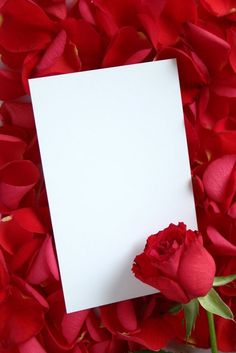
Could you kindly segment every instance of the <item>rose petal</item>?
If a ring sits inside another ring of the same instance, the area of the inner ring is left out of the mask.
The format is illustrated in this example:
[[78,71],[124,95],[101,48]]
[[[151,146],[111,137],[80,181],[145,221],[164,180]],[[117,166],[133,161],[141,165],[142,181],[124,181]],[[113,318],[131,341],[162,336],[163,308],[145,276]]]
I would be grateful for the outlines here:
[[206,295],[212,287],[216,269],[216,266],[213,258],[207,250],[196,240],[184,251],[183,251],[178,272],[178,279],[190,299],[195,298]]
[[130,27],[126,27],[121,29],[120,29],[110,46],[103,60],[102,67],[119,66],[119,65],[139,63],[145,59],[151,51],[151,46],[144,34],[137,32],[134,28]]
[[1,166],[7,163],[15,160],[22,159],[24,153],[26,148],[26,143],[20,139],[16,137],[8,135],[4,135],[0,134],[0,168]]
[[12,269],[15,273],[20,271],[26,266],[29,261],[31,261],[34,255],[42,244],[42,240],[40,239],[31,239],[20,247],[14,254],[14,255],[11,260],[11,267]]
[[236,32],[231,29],[228,29],[227,36],[228,41],[231,46],[231,50],[229,60],[230,58],[230,63],[235,73],[236,71]]
[[38,181],[39,177],[39,171],[32,162],[26,160],[22,161],[16,161],[8,163],[5,167],[1,169],[0,174],[0,200],[7,208],[13,209],[17,207],[24,196],[35,186]]
[[81,61],[83,70],[87,70],[89,69],[96,68],[100,65],[103,52],[102,49],[102,45],[101,38],[98,32],[94,28],[94,27],[87,22],[81,19],[78,20],[70,18],[63,22],[64,29],[65,29],[70,40],[76,47]]
[[18,224],[11,215],[10,216],[4,217],[1,219],[0,224],[0,244],[3,249],[10,254],[14,254],[21,247],[32,240],[33,234],[20,227]]
[[236,246],[231,243],[225,238],[214,228],[210,226],[208,226],[207,229],[207,234],[210,240],[211,240],[212,246],[217,255],[233,256],[236,256]]
[[62,332],[68,343],[70,343],[74,342],[79,335],[82,327],[88,315],[89,311],[90,310],[83,310],[81,311],[68,314],[65,314],[61,322]]
[[0,71],[0,100],[8,100],[18,98],[24,95],[25,93],[21,79],[21,77],[19,73],[2,69]]
[[117,311],[117,317],[125,331],[133,331],[137,329],[137,324],[138,326],[136,315],[134,308],[133,303],[131,300],[127,300],[125,301],[124,301],[117,303],[116,309]]
[[209,198],[217,202],[225,202],[227,194],[227,190],[232,172],[236,161],[236,155],[227,155],[215,160],[209,164],[203,175],[203,182],[205,190]]
[[12,286],[10,296],[4,301],[0,303],[0,314],[1,318],[0,323],[0,339],[2,343],[7,337],[8,343],[14,344],[23,342],[29,339],[33,336],[39,333],[44,323],[44,311],[39,303],[35,299],[30,296],[24,294],[20,289],[15,286]]
[[0,249],[0,303],[4,298],[5,300],[5,290],[8,289],[9,284],[10,282],[10,278],[8,270],[4,256],[2,251]]
[[89,314],[86,319],[86,325],[89,334],[93,340],[98,342],[103,341],[105,341],[107,338],[108,340],[110,336],[105,328],[102,326],[100,317],[94,312],[96,311],[90,311]]
[[19,277],[15,275],[12,276],[12,277],[15,284],[17,284],[18,288],[22,290],[21,291],[25,293],[25,295],[30,296],[36,300],[44,309],[48,309],[49,307],[48,303],[42,295],[35,289],[26,282],[26,281]]
[[201,2],[206,8],[208,10],[218,17],[224,16],[235,12],[235,0],[201,0]]
[[[236,334],[235,336],[236,328],[236,324],[234,320],[226,320],[218,316],[216,320],[216,331],[218,343],[218,347],[220,351],[225,352],[235,352],[236,350]],[[236,311],[236,307],[235,300],[230,301],[232,302],[226,302],[226,304],[230,305],[231,309],[235,315]]]
[[52,241],[51,236],[47,235],[40,249],[38,254],[31,265],[27,277],[27,281],[33,284],[39,284],[47,280],[50,276],[51,275],[53,275],[56,280],[59,280],[59,274],[56,260],[55,255],[55,253],[52,247]]
[[25,0],[8,0],[2,9],[3,22],[0,28],[0,45],[10,52],[24,52],[34,50],[38,50],[46,46],[51,41],[51,37],[54,29],[54,23],[48,18],[43,9],[33,2]]
[[31,352],[38,353],[47,353],[35,337],[32,337],[31,339],[23,343],[19,344],[18,348],[20,353],[33,353]]
[[195,23],[197,18],[197,8],[195,0],[181,0],[181,2],[176,2],[176,0],[167,0],[165,7],[163,11],[157,24],[158,28],[158,40],[162,45],[167,46],[173,45],[177,40],[181,33],[183,24],[189,21]]
[[158,60],[173,58],[176,58],[177,60],[180,78],[181,87],[185,88],[197,86],[207,83],[208,79],[208,74],[202,62],[200,67],[200,61],[196,61],[196,57],[192,57],[182,50],[174,48],[166,48],[161,51],[158,55]]
[[187,38],[188,43],[192,46],[193,49],[203,61],[211,71],[216,71],[222,67],[226,62],[229,56],[230,49],[230,45],[226,41],[204,29],[198,26],[191,23],[187,23],[184,28],[185,28],[185,34]]
[[33,112],[32,108],[32,104],[28,103],[16,102],[6,102],[5,104],[5,108],[9,115],[11,120],[11,123],[18,126],[29,129],[34,129],[35,127]]
[[38,233],[44,233],[47,231],[42,223],[40,218],[37,213],[35,209],[31,208],[23,208],[12,211],[12,215],[14,219],[18,224],[21,227],[29,232]]
[[67,37],[66,32],[62,29],[51,43],[45,52],[43,56],[37,65],[37,69],[36,67],[37,72],[43,71],[44,70],[51,66],[55,61],[58,58],[63,54],[65,48]]

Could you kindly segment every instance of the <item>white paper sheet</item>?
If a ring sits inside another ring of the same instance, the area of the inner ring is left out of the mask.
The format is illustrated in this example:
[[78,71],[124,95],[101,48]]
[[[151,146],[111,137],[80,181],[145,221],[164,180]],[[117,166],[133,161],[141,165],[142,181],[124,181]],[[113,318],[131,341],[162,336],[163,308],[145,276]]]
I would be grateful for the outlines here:
[[182,108],[177,69],[175,60],[160,61],[29,80],[50,209],[67,311],[70,312],[154,293],[154,289],[142,283],[133,276],[131,269],[134,256],[142,251],[147,237],[172,223],[183,221],[192,229],[197,229]]

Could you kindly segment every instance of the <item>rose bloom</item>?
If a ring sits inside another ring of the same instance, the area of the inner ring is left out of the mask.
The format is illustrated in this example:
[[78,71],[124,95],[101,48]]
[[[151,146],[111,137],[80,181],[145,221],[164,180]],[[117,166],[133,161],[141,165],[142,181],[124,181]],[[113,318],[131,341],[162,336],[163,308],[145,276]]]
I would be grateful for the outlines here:
[[203,245],[202,236],[196,231],[186,230],[186,225],[180,222],[178,225],[170,224],[169,227],[149,237],[143,252],[135,258],[132,270],[137,278],[149,285],[159,290],[168,298],[177,302],[186,303],[195,298],[205,296],[212,287],[216,268],[215,263],[212,257]]

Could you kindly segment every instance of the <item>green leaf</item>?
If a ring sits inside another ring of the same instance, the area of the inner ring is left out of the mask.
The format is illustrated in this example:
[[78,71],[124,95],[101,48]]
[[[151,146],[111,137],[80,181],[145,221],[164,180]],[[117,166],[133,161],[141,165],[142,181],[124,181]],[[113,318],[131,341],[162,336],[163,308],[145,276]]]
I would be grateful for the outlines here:
[[229,307],[225,304],[216,291],[212,288],[208,293],[207,295],[203,297],[199,297],[198,300],[201,306],[209,312],[217,315],[222,317],[226,319],[232,319],[233,321],[233,314]]
[[186,334],[187,340],[190,336],[193,328],[194,328],[197,316],[199,312],[199,303],[197,299],[193,299],[188,303],[183,305],[185,316],[186,330]]
[[215,277],[214,279],[213,286],[220,286],[225,285],[231,282],[236,279],[236,274],[232,274],[234,275],[223,276]]

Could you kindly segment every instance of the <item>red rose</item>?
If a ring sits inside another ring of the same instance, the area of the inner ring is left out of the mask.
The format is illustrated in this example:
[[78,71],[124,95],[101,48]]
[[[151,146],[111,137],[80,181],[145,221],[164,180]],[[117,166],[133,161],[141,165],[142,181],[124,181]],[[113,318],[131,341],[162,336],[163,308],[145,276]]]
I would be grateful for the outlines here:
[[215,273],[215,263],[212,257],[203,246],[202,237],[197,231],[186,230],[186,225],[180,222],[177,226],[171,223],[169,227],[149,237],[143,253],[137,256],[132,269],[136,277],[148,284],[158,289],[168,298],[177,302],[186,303],[194,298],[206,295],[212,286]]

